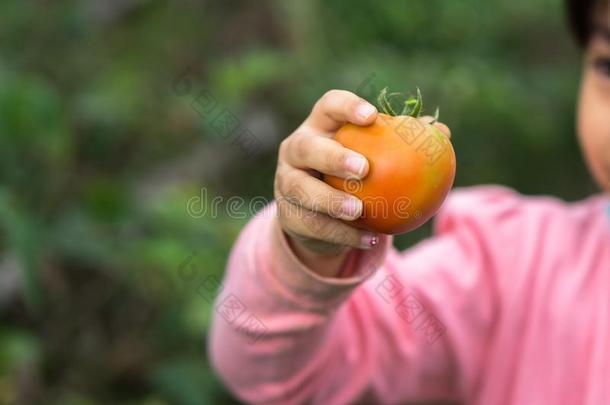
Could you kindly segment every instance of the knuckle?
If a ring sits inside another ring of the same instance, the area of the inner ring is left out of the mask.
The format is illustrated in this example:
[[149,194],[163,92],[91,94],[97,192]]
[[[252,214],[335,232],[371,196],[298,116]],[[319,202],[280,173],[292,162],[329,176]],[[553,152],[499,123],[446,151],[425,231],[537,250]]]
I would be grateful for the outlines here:
[[333,99],[332,98],[332,91],[334,90],[329,90],[322,94],[320,97],[315,103],[312,109],[311,114],[318,114],[323,113],[329,104],[329,100]]
[[276,190],[281,193],[284,189],[285,184],[285,180],[284,171],[279,168],[278,168],[275,175],[274,182],[274,190]]
[[327,211],[328,207],[328,202],[331,197],[329,193],[322,192],[318,192],[309,198],[308,203],[312,210],[317,211]]
[[289,200],[284,197],[277,198],[277,204],[280,222],[284,227],[289,229],[294,227],[295,220],[302,215],[298,206],[292,204]]
[[357,240],[357,237],[353,236],[358,234],[358,231],[347,226],[344,225],[339,228],[339,226],[335,231],[335,236],[337,243],[345,245],[349,245],[353,246],[358,245],[353,241]]
[[332,99],[336,97],[340,94],[341,91],[337,89],[330,89],[323,94],[321,98],[322,101],[327,101]]
[[307,194],[303,188],[298,182],[294,181],[288,181],[286,196],[289,200],[289,202],[298,203],[303,203],[307,201]]
[[320,100],[322,106],[326,109],[330,108],[331,106],[336,105],[338,101],[346,99],[351,93],[347,91],[338,89],[333,89],[326,91],[323,95]]
[[334,148],[328,153],[327,160],[327,164],[330,171],[336,174],[344,173],[345,169],[345,166],[348,154],[344,151],[338,148]]
[[347,194],[340,192],[334,192],[329,194],[328,198],[327,203],[328,210],[330,215],[334,217],[340,217],[343,212],[343,203],[347,197],[346,198]]
[[346,112],[354,111],[360,104],[365,103],[367,101],[358,96],[352,93],[349,93],[349,97],[347,99],[345,104]]
[[313,212],[312,215],[306,215],[302,217],[301,222],[309,232],[312,235],[319,239],[327,239],[326,235],[331,223],[327,217],[324,217],[317,212]]
[[334,226],[329,227],[327,237],[332,240],[336,243],[343,244],[350,244],[350,238],[349,231],[347,227],[341,223],[337,222]]
[[290,137],[284,139],[280,142],[278,151],[280,156],[284,156],[286,154],[286,150],[287,150]]
[[286,205],[289,203],[280,197],[282,196],[278,196],[277,201],[277,208],[279,216],[284,221],[285,221]]
[[294,143],[293,147],[295,156],[301,161],[305,161],[308,159],[310,151],[310,142],[306,136],[299,136],[294,139]]

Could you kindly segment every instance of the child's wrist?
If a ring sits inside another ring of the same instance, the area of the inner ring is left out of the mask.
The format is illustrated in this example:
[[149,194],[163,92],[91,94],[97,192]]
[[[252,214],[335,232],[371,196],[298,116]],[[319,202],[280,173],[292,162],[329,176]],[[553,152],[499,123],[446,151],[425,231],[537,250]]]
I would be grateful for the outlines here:
[[351,249],[350,247],[332,244],[323,241],[311,240],[301,240],[286,234],[287,238],[288,244],[297,258],[309,269],[313,272],[323,277],[329,277],[334,278],[338,277],[343,267],[346,258]]

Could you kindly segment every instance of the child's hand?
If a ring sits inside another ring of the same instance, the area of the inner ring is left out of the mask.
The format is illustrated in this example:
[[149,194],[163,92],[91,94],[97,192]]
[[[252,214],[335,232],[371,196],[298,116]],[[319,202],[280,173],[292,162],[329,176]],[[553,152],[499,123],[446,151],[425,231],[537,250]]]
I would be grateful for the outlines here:
[[[347,122],[364,126],[372,124],[377,116],[376,108],[350,91],[332,90],[322,96],[316,103],[307,119],[288,137],[280,145],[278,161],[274,185],[274,194],[277,202],[280,222],[285,232],[292,237],[293,245],[297,254],[320,267],[318,256],[336,256],[348,247],[369,249],[379,242],[379,235],[350,226],[349,222],[358,218],[362,213],[362,202],[357,197],[331,187],[319,178],[321,173],[337,176],[346,179],[360,179],[366,176],[369,168],[366,158],[360,154],[344,147],[332,138],[337,130]],[[449,130],[444,124],[436,123],[437,127],[449,136]],[[433,117],[423,117],[420,119],[430,122]]]
[[333,188],[319,179],[319,173],[331,174],[343,178],[363,178],[368,172],[368,162],[363,156],[344,147],[332,139],[334,134],[344,123],[349,122],[359,125],[370,125],[375,119],[378,113],[375,107],[351,92],[339,90],[331,90],[320,98],[303,124],[281,143],[274,185],[274,194],[277,201],[280,222],[285,232],[300,244],[313,252],[329,254],[341,252],[345,246],[360,248],[370,248],[378,242],[378,236],[369,232],[354,228],[338,219],[350,221],[360,217],[362,210],[362,202],[356,197]]

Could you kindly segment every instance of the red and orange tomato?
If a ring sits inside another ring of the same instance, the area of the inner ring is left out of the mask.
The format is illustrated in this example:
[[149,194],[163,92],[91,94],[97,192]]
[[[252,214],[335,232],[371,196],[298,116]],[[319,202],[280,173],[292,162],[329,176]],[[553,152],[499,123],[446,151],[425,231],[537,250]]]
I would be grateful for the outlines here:
[[415,229],[430,219],[440,208],[453,184],[456,168],[456,156],[448,136],[433,125],[424,122],[418,118],[420,109],[411,115],[391,115],[380,113],[372,125],[365,127],[349,124],[344,125],[336,134],[335,139],[345,147],[360,153],[369,160],[369,172],[363,180],[347,180],[332,176],[325,176],[324,180],[330,185],[360,198],[363,202],[363,215],[351,223],[357,227],[386,234],[401,234]]

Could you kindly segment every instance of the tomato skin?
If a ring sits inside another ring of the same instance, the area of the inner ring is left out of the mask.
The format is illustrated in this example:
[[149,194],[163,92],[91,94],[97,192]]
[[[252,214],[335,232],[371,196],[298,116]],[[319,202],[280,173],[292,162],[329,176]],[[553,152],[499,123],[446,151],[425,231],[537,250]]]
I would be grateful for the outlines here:
[[392,116],[380,113],[372,125],[365,127],[349,124],[344,125],[336,134],[335,139],[345,147],[360,153],[369,160],[369,172],[363,180],[348,180],[333,176],[324,176],[324,181],[333,187],[356,196],[363,201],[363,214],[358,220],[347,222],[356,227],[385,234],[401,234],[415,229],[430,219],[440,208],[453,184],[456,167],[456,159],[453,147],[447,136],[434,126],[409,116]]

